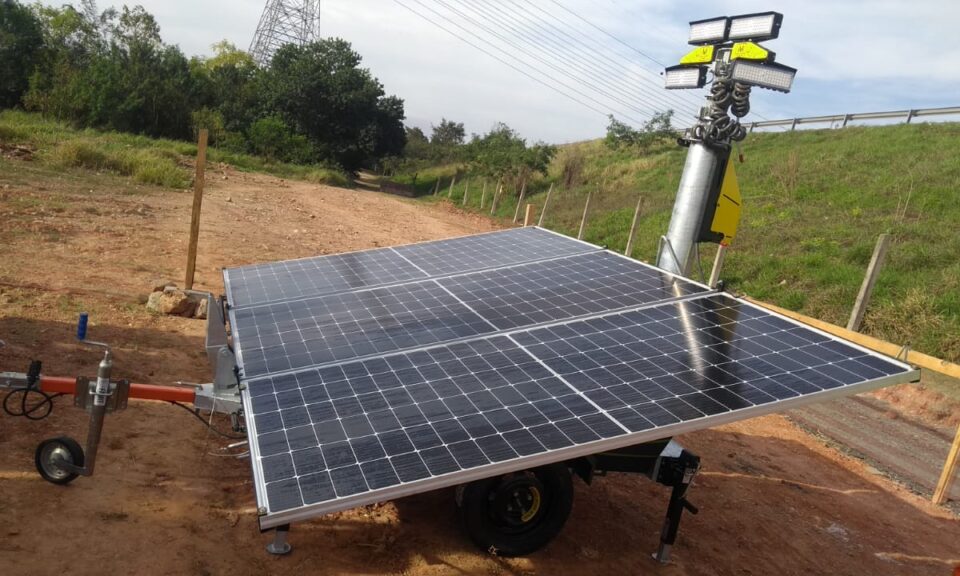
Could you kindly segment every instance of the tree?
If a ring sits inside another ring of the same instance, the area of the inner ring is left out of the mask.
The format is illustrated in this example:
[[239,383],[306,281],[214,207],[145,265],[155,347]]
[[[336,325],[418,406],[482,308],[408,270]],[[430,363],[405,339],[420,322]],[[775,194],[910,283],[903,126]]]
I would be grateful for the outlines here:
[[447,120],[443,118],[438,126],[432,126],[431,144],[442,146],[457,146],[464,143],[465,135],[465,131],[463,123],[459,123]]
[[21,5],[14,0],[0,0],[0,109],[19,105],[29,86],[29,79],[40,58],[43,45],[42,29],[39,21],[30,9]]
[[489,176],[511,176],[521,180],[527,178],[535,172],[545,173],[556,151],[556,147],[541,143],[528,147],[525,140],[515,131],[505,124],[499,122],[484,136],[475,136],[468,146],[468,153],[478,171]]
[[646,122],[641,130],[637,130],[618,120],[612,115],[608,116],[609,120],[605,142],[608,147],[615,148],[635,146],[646,148],[656,141],[671,137],[675,134],[672,125],[673,109],[662,112],[657,112],[652,115],[651,119]]
[[322,159],[334,162],[351,171],[374,163],[379,157],[400,153],[405,142],[403,101],[395,97],[386,98],[382,86],[367,69],[360,68],[361,58],[345,40],[327,39],[301,46],[285,45],[276,52],[263,83],[267,96],[267,108],[275,111],[296,131],[305,135],[312,141]]

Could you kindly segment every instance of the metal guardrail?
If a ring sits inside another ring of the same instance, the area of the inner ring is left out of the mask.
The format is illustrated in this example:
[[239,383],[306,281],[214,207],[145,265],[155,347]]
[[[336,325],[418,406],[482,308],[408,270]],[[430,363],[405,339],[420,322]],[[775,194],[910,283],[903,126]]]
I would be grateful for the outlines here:
[[850,121],[867,120],[894,119],[902,119],[907,123],[911,123],[912,119],[933,116],[960,115],[960,107],[941,107],[943,108],[913,109],[883,112],[876,112],[845,114],[777,120],[750,122],[748,130],[752,132],[757,128],[789,126],[791,130],[795,130],[800,125],[809,124],[840,123],[840,128],[846,127]]

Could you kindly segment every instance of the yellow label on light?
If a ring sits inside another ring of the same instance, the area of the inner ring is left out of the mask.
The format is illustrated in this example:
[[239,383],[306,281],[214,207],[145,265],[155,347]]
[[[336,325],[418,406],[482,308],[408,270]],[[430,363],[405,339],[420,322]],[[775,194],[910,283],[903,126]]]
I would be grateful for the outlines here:
[[742,59],[756,61],[765,61],[770,59],[771,52],[759,45],[751,42],[742,42],[740,43],[735,43],[731,51],[731,60]]
[[732,157],[728,160],[713,221],[711,225],[711,231],[724,235],[721,244],[730,246],[736,235],[741,213],[741,206],[742,200],[734,166],[735,162]]
[[680,64],[701,64],[713,62],[714,50],[714,46],[701,46],[694,49],[690,52],[680,59]]

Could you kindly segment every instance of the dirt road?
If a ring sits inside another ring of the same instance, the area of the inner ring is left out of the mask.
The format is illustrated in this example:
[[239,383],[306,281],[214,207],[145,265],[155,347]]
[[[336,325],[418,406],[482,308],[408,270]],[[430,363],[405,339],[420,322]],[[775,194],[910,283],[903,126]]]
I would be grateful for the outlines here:
[[[134,402],[127,411],[109,416],[96,476],[62,488],[43,483],[33,471],[33,448],[41,439],[60,434],[84,437],[84,416],[61,398],[51,418],[33,423],[0,414],[0,573],[7,574],[512,574],[852,574],[949,574],[960,561],[960,521],[828,447],[777,415],[688,435],[680,440],[703,457],[705,468],[690,495],[702,513],[685,519],[673,564],[661,568],[651,562],[667,497],[666,490],[638,477],[615,475],[598,479],[591,488],[577,483],[573,515],[561,536],[546,549],[527,558],[507,560],[476,551],[459,531],[451,490],[445,490],[332,515],[293,527],[294,554],[279,559],[263,552],[268,539],[257,532],[249,462],[223,457],[226,441],[212,435],[182,410],[156,403]],[[208,381],[200,321],[149,315],[139,301],[157,280],[181,280],[190,210],[190,195],[134,185],[111,177],[52,173],[22,161],[0,181],[0,335],[10,346],[0,350],[0,370],[24,370],[30,358],[43,358],[46,374],[91,374],[99,356],[73,343],[74,320],[81,309],[91,313],[90,336],[115,344],[117,373],[138,382]],[[198,287],[220,291],[220,268],[256,261],[302,256],[443,237],[490,229],[490,222],[446,207],[430,207],[374,193],[334,189],[221,170],[209,172],[198,266]]]
[[[948,429],[936,429],[892,411],[888,404],[868,396],[856,396],[809,406],[789,413],[789,418],[813,433],[821,435],[837,444],[838,448],[864,459],[871,465],[925,495],[931,495],[938,481],[953,439],[952,431]],[[960,505],[960,483],[955,483],[950,495],[954,505]]]

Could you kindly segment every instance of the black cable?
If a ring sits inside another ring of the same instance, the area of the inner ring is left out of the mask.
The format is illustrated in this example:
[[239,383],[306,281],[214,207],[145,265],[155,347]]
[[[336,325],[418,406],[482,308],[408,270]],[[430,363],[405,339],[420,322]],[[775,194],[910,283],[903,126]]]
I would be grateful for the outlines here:
[[[14,389],[5,396],[2,407],[4,412],[13,417],[23,417],[35,421],[41,420],[49,416],[54,408],[53,400],[64,393],[48,394],[38,388],[42,365],[39,360],[35,360],[30,363],[26,376],[26,387]],[[10,406],[11,400],[17,394],[22,394],[19,410]],[[39,403],[29,406],[28,401],[31,393],[39,395],[43,398]],[[34,414],[44,407],[45,411],[38,415]]]
[[214,427],[194,410],[186,405],[176,401],[169,401],[170,403],[183,409],[196,418],[210,430],[224,438],[236,440],[246,440],[247,436],[242,436],[226,433]]
[[[53,400],[65,394],[59,393],[51,395],[44,392],[36,388],[27,387],[13,390],[6,395],[3,402],[3,411],[7,414],[14,417],[23,417],[33,421],[38,421],[47,417],[52,413],[54,405]],[[28,400],[31,394],[38,395],[43,398],[37,403],[32,405],[28,405]],[[19,405],[19,409],[15,406],[11,407],[11,401],[17,394],[22,394]],[[34,413],[46,407],[46,410],[38,415]]]

